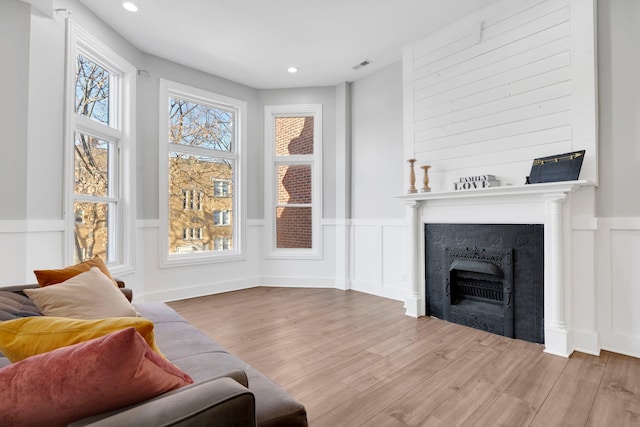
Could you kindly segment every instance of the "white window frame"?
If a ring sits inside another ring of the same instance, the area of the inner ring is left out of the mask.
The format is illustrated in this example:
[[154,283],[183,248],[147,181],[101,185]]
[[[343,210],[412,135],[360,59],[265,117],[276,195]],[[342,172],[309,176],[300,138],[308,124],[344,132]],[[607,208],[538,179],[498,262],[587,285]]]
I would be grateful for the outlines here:
[[[265,128],[265,228],[267,239],[266,258],[301,259],[322,259],[322,239],[321,224],[323,211],[322,206],[322,104],[294,104],[292,105],[268,105],[264,107]],[[312,170],[312,199],[310,207],[312,208],[312,248],[276,248],[276,221],[275,208],[277,204],[277,168],[279,164],[290,164],[310,165]],[[275,152],[275,121],[277,117],[309,117],[314,116],[314,147],[312,155],[299,155],[277,156]]]
[[[247,259],[244,250],[244,243],[246,223],[246,212],[245,169],[246,159],[243,154],[246,143],[247,127],[246,121],[247,113],[247,102],[165,79],[160,79],[159,104],[159,210],[160,223],[159,232],[160,267],[164,268],[183,265],[199,264],[215,262],[224,262]],[[168,155],[169,151],[188,151],[194,154],[210,157],[214,154],[221,158],[228,158],[234,161],[232,193],[233,197],[233,250],[217,251],[169,254],[168,229],[169,208],[168,189]],[[234,143],[235,148],[233,152],[227,153],[194,147],[181,147],[171,143],[168,138],[168,100],[171,95],[206,105],[218,106],[234,110],[236,139]]]
[[[66,264],[74,263],[74,231],[75,214],[73,206],[76,199],[74,176],[74,140],[76,131],[87,133],[93,136],[116,142],[115,154],[116,166],[111,184],[118,188],[115,199],[117,209],[110,213],[108,256],[106,263],[113,274],[126,274],[135,271],[135,205],[136,169],[135,143],[136,81],[137,72],[135,67],[95,37],[68,18],[66,24],[65,118],[64,138],[65,142],[65,201],[64,212],[65,232],[64,257]],[[76,56],[79,52],[93,60],[117,77],[117,83],[110,90],[110,115],[113,119],[109,126],[79,115],[75,113]]]

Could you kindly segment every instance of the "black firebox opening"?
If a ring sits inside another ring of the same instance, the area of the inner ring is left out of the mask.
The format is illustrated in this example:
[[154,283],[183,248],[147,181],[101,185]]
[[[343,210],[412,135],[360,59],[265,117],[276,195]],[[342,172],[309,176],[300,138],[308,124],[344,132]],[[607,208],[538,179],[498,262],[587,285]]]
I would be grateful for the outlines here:
[[498,252],[476,248],[451,248],[447,247],[444,251],[444,274],[443,281],[445,298],[442,317],[446,320],[510,337],[514,337],[512,296],[513,288],[512,259],[512,251]]
[[543,312],[544,308],[544,227],[538,224],[425,224],[425,258],[426,306],[427,314],[442,319],[502,335],[544,344]]

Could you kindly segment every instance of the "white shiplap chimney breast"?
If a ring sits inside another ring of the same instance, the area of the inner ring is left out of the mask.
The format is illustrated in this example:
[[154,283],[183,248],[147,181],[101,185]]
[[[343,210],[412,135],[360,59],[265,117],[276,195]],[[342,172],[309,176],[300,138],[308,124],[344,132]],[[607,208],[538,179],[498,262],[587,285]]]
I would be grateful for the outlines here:
[[[408,205],[409,239],[409,287],[406,298],[407,315],[424,315],[424,223],[542,223],[545,227],[545,339],[547,352],[568,357],[575,349],[598,354],[594,267],[595,186],[597,182],[597,102],[595,40],[596,0],[502,0],[436,33],[405,48],[403,59],[404,101],[404,150],[406,159],[415,159],[416,172],[424,165],[430,165],[429,173],[431,192],[402,196]],[[534,159],[584,149],[586,153],[579,181],[523,186]],[[504,186],[468,191],[453,191],[453,183],[461,177],[493,174]],[[573,317],[577,308],[583,313],[588,306],[587,316]],[[409,182],[409,168],[404,181]]]

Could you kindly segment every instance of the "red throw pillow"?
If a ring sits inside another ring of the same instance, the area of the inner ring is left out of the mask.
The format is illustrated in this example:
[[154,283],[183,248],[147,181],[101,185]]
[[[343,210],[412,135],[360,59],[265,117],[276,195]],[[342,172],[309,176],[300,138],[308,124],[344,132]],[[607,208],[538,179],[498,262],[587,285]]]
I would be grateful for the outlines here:
[[143,401],[194,382],[191,377],[150,349],[145,341],[134,328],[128,328],[99,338],[34,356],[0,369],[0,381],[2,392],[0,403],[0,425],[41,426],[64,426],[76,420]]

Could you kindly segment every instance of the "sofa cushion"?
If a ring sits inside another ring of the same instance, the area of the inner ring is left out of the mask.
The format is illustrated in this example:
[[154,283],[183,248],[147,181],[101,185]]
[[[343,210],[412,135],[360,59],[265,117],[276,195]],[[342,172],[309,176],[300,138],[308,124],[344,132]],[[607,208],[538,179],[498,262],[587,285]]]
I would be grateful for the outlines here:
[[221,345],[214,341],[203,332],[192,325],[170,307],[163,303],[140,303],[135,306],[144,317],[154,321],[154,335],[157,341],[162,343],[162,353],[177,366],[189,373],[196,383],[213,377],[230,376],[244,386],[248,385],[246,376],[239,377],[231,375],[230,372],[243,371],[247,364],[241,360],[229,354]]
[[171,362],[186,372],[197,382],[203,381],[212,378],[225,376],[232,378],[245,387],[249,387],[249,383],[245,371],[248,365],[240,359],[228,353],[215,352],[209,353],[201,353],[193,354],[179,358],[171,358]]
[[163,351],[171,360],[194,354],[218,352],[227,352],[224,348],[212,340],[204,333],[186,322],[169,322],[165,323],[159,323],[155,325],[157,340],[164,342]]
[[154,322],[154,324],[180,322],[190,324],[187,320],[166,304],[158,302],[149,302],[147,303],[139,303],[135,305],[137,309],[142,315],[144,317]]
[[0,321],[13,319],[21,317],[36,316],[41,315],[40,311],[28,297],[13,292],[5,291],[0,291]]
[[131,327],[99,338],[32,357],[0,369],[0,383],[12,385],[3,389],[3,397],[0,401],[0,425],[43,426],[63,426],[75,420],[106,411],[134,404],[192,383],[189,376],[151,350],[143,338]]
[[150,320],[141,318],[114,318],[95,320],[84,320],[43,316],[16,319],[0,322],[0,350],[11,362],[16,362],[31,356],[47,352],[62,347],[82,342],[127,328],[133,327],[141,334],[152,349],[161,353],[155,343],[153,324]]
[[98,319],[110,317],[138,316],[136,310],[118,288],[113,286],[112,281],[96,267],[92,267],[87,271],[79,274],[59,284],[35,289],[25,289],[24,293],[30,297],[42,313],[48,316],[65,317],[80,319]]
[[95,255],[93,259],[81,262],[77,264],[60,269],[44,270],[35,270],[34,273],[40,286],[43,287],[55,284],[61,283],[79,274],[87,271],[94,267],[98,267],[113,283],[117,287],[119,287],[112,277],[107,267],[99,256]]
[[[307,426],[306,408],[294,399],[284,390],[264,375],[239,358],[229,353],[219,344],[189,323],[170,307],[162,303],[142,303],[135,306],[144,317],[154,320],[156,338],[162,345],[162,350],[169,360],[191,375],[195,382],[199,382],[211,377],[226,375],[232,377],[245,386],[248,380],[248,388],[255,394],[257,423],[259,427],[294,426]],[[241,370],[246,373],[247,378],[238,378],[232,374],[233,370]]]

